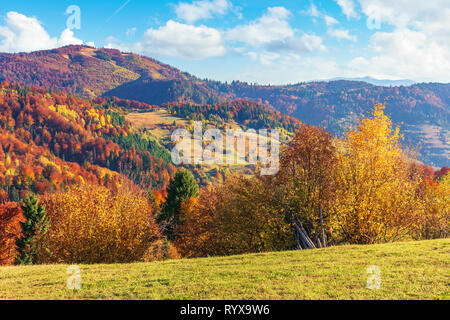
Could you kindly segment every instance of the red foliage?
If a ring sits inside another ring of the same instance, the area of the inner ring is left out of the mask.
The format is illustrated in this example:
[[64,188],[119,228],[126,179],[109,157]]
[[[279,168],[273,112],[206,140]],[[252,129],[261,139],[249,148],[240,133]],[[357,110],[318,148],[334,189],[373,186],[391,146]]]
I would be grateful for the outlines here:
[[442,167],[439,171],[438,169],[434,174],[437,179],[439,179],[443,177],[444,176],[449,173],[450,169],[448,166],[446,166]]
[[[109,107],[115,110],[121,107],[113,103],[116,101],[132,108],[146,108],[151,106],[144,104],[116,99],[97,99],[100,105],[88,100],[74,97],[64,93],[48,93],[39,89],[32,90],[3,82],[0,97],[0,190],[8,190],[9,198],[15,200],[22,190],[30,190],[37,193],[60,191],[62,186],[80,183],[100,184],[114,189],[124,177],[118,173],[138,171],[144,176],[152,177],[148,184],[157,189],[163,189],[175,171],[174,167],[146,151],[136,150],[134,146],[124,147],[112,141],[119,141],[131,133],[130,123],[126,121],[113,121]],[[154,175],[157,171],[165,174]]]

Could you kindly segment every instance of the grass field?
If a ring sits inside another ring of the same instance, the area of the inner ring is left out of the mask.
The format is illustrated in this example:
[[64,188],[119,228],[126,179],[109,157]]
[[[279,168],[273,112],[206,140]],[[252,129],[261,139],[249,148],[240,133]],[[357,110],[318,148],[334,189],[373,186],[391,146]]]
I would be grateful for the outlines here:
[[142,129],[144,128],[152,130],[152,133],[160,139],[164,138],[169,140],[173,130],[165,128],[166,125],[172,125],[175,121],[178,125],[185,126],[188,122],[187,120],[173,115],[168,113],[166,109],[162,108],[151,112],[138,112],[130,113],[126,115],[126,119],[132,123],[135,128]]
[[[450,239],[361,246],[343,246],[314,250],[242,255],[238,256],[164,261],[165,262],[101,265],[80,265],[82,286],[80,290],[74,291],[67,289],[67,265],[0,267],[0,299],[7,299],[450,299],[450,279],[449,267],[450,257]],[[381,286],[379,290],[367,288],[367,268],[371,265],[379,266],[381,273]]]

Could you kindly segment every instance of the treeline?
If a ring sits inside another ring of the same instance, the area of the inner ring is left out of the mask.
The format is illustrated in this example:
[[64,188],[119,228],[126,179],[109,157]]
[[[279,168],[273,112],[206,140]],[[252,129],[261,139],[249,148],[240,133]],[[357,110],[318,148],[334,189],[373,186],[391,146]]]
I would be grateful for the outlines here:
[[31,193],[19,203],[11,202],[0,204],[0,265],[19,264],[78,263],[102,263],[145,261],[151,261],[178,257],[176,249],[163,237],[157,224],[149,198],[155,198],[135,186],[124,184],[114,191],[101,186],[77,185],[64,192],[49,193],[39,198]]
[[363,82],[340,80],[340,81],[299,83],[293,85],[273,86],[259,85],[236,81],[227,84],[211,81],[206,81],[212,89],[231,97],[248,99],[272,106],[285,114],[289,114],[310,124],[326,126],[329,130],[342,129],[337,127],[336,121],[346,117],[352,113],[358,115],[366,113],[372,108],[374,101],[386,102],[386,113],[390,115],[394,122],[416,123],[420,119],[426,119],[433,123],[445,124],[449,122],[449,115],[442,106],[450,104],[450,88],[447,84],[432,83],[393,87],[377,86]]
[[207,186],[200,190],[192,174],[186,170],[177,170],[164,192],[156,192],[125,183],[113,188],[81,183],[56,192],[47,192],[39,197],[29,194],[18,203],[5,201],[0,207],[0,264],[59,263],[86,263],[148,261],[170,258],[208,256],[297,249],[312,249],[343,244],[370,244],[412,239],[427,239],[449,236],[450,176],[448,166],[436,172],[428,166],[417,164],[410,152],[401,145],[401,136],[384,112],[384,105],[376,105],[371,116],[361,118],[355,127],[347,131],[342,138],[336,138],[324,129],[304,124],[300,125],[293,139],[282,151],[279,171],[273,176],[252,176],[236,175],[227,177],[222,184]]
[[211,105],[202,105],[190,103],[175,103],[166,104],[169,113],[185,118],[197,121],[207,120],[220,125],[228,124],[233,121],[245,128],[260,129],[281,128],[289,132],[294,132],[300,126],[300,122],[294,118],[269,109],[265,106],[251,101],[238,99],[234,101]]
[[146,103],[134,100],[122,99],[114,96],[112,97],[98,97],[94,99],[93,100],[94,103],[102,106],[106,109],[110,109],[118,106],[127,109],[135,110],[134,109],[146,111],[150,111],[159,108],[158,106],[146,104]]
[[198,256],[221,255],[292,249],[308,249],[348,243],[353,244],[369,244],[411,239],[425,239],[449,236],[450,178],[447,167],[435,173],[430,167],[416,164],[411,156],[401,145],[399,132],[384,113],[384,106],[377,104],[372,116],[360,119],[357,126],[350,130],[340,139],[333,138],[330,133],[317,127],[302,125],[289,145],[282,153],[279,172],[273,177],[251,177],[237,176],[227,179],[224,184],[202,191],[198,197],[193,197],[179,203],[173,235],[180,253],[184,256]]
[[[445,129],[449,127],[450,115],[447,107],[450,103],[449,84],[427,83],[396,87],[376,86],[363,82],[342,80],[338,81],[301,83],[289,85],[261,85],[235,81],[229,83],[197,78],[153,59],[111,49],[97,49],[84,46],[69,46],[61,48],[30,53],[12,54],[0,54],[0,81],[5,80],[31,86],[72,93],[82,97],[114,96],[142,102],[151,105],[175,102],[205,105],[214,105],[239,99],[249,100],[292,116],[309,124],[321,126],[336,134],[341,134],[355,121],[356,117],[369,111],[375,101],[386,102],[387,106],[386,112],[396,124],[404,123],[405,140],[412,146],[423,140],[429,130],[438,131],[438,137],[444,145],[437,148],[431,143],[424,144],[421,150],[421,161],[438,166],[447,165],[445,142]],[[423,126],[423,124],[437,126],[431,129]]]

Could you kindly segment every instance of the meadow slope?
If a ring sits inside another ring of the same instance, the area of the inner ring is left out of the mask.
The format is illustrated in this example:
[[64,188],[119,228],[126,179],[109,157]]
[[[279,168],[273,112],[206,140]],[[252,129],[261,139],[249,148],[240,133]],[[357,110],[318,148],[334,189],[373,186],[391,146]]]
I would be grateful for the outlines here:
[[[162,261],[164,262],[100,265],[81,265],[82,287],[80,291],[72,291],[66,288],[67,265],[57,265],[0,267],[0,299],[450,299],[449,263],[450,259],[450,239],[435,240],[374,245],[358,245],[333,247],[325,249],[255,254],[223,257]],[[381,271],[381,290],[371,290],[366,287],[367,276],[366,270],[369,265],[378,265]]]

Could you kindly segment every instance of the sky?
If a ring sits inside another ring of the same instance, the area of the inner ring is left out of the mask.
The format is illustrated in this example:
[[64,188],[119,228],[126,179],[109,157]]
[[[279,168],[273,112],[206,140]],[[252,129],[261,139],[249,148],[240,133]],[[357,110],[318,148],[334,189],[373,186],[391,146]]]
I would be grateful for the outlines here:
[[78,1],[22,0],[18,1],[0,0],[0,52],[26,52],[54,48],[71,44],[83,44],[98,47],[115,48],[152,57],[199,77],[224,81],[238,80],[263,84],[283,84],[340,77],[361,77],[368,76],[380,79],[450,82],[450,0],[302,0],[193,0],[172,1],[140,0]]

